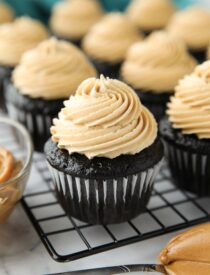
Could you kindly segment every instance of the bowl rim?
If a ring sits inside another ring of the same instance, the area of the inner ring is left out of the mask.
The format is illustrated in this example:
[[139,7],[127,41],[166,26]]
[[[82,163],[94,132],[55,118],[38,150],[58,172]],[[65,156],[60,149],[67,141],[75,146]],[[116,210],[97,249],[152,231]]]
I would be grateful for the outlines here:
[[4,183],[0,183],[0,190],[4,188],[12,183],[14,183],[14,181],[17,181],[27,173],[30,168],[31,164],[32,164],[34,148],[33,145],[30,135],[24,126],[18,122],[12,119],[5,116],[6,117],[0,117],[0,123],[4,123],[14,127],[22,134],[25,139],[27,144],[26,145],[28,149],[28,152],[27,157],[25,163],[23,167],[16,176],[11,178],[5,182]]

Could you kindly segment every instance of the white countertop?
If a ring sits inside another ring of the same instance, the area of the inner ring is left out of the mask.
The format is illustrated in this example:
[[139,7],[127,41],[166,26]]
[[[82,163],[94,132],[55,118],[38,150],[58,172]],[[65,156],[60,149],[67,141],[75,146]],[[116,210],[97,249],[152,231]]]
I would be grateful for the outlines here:
[[[27,217],[21,205],[19,204],[5,225],[0,225],[0,275],[37,275],[77,270],[117,265],[148,263],[155,263],[160,251],[163,247],[175,233],[166,235],[156,238],[126,246],[106,252],[78,260],[68,263],[56,263],[49,255]],[[34,168],[28,184],[27,190],[30,191],[36,189],[36,191],[43,187],[42,181],[38,177],[37,173]]]

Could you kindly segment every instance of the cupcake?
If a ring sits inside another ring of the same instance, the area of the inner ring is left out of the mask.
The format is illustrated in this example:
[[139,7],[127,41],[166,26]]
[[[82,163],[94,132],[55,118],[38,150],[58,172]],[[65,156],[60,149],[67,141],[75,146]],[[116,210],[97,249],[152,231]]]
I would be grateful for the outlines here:
[[22,58],[20,63],[13,72],[11,84],[9,83],[5,92],[6,105],[10,116],[25,125],[29,131],[34,142],[35,148],[38,151],[42,151],[43,145],[50,135],[50,131],[49,130],[53,117],[55,117],[62,106],[63,100],[68,99],[70,95],[74,93],[81,82],[88,77],[92,77],[96,76],[96,71],[81,51],[72,44],[52,38],[43,42],[33,49],[25,53]]
[[147,35],[156,30],[164,29],[168,23],[171,17],[174,13],[176,9],[175,8],[170,0],[133,0],[129,6],[128,5],[127,12],[126,12],[128,16],[136,25],[139,29],[143,31]]
[[98,70],[99,74],[103,74],[110,77],[114,78],[118,78],[119,72],[120,67],[125,57],[126,52],[131,45],[136,42],[143,39],[142,34],[139,34],[138,30],[135,26],[125,15],[118,13],[111,13],[108,15],[104,16],[102,20],[92,27],[88,34],[85,37],[83,41],[82,46],[84,50],[94,64]]
[[181,38],[186,44],[191,54],[193,54],[200,63],[206,60],[206,50],[210,43],[210,11],[203,9],[199,7],[193,7],[179,12],[174,15],[169,23],[168,28],[169,32],[177,37]]
[[176,85],[183,76],[192,72],[196,65],[196,60],[188,54],[184,44],[178,39],[162,31],[152,33],[148,38],[141,42],[137,43],[130,47],[127,53],[126,59],[122,66],[121,73],[121,79],[133,87],[140,97],[142,101],[153,113],[158,121],[165,113],[166,104]]
[[157,135],[157,124],[149,110],[142,105],[134,91],[128,86],[122,82],[101,76],[100,79],[91,78],[84,81],[77,90],[75,96],[71,96],[59,114],[58,119],[54,119],[51,130],[52,138],[45,144],[45,152],[54,183],[58,199],[68,215],[92,224],[107,224],[123,222],[133,218],[143,211],[150,197],[155,177],[159,169],[163,155],[163,146]]
[[192,74],[187,76],[181,80],[175,89],[175,94],[171,99],[167,109],[168,119],[163,119],[160,124],[160,133],[166,145],[166,153],[168,161],[173,177],[174,181],[179,187],[202,196],[210,195],[210,121],[210,60],[197,67]]
[[18,64],[23,53],[30,49],[31,49],[38,45],[40,42],[48,37],[48,33],[46,29],[42,24],[35,20],[25,17],[21,17],[10,23],[0,25],[0,103],[1,107],[4,103],[3,94],[3,80],[10,78],[11,73],[15,66]]
[[14,11],[6,4],[2,2],[0,4],[0,24],[7,23],[13,21],[14,17]]
[[62,38],[79,46],[82,39],[87,33],[92,26],[102,17],[103,13],[102,8],[96,0],[70,0],[64,1],[58,4],[54,8],[50,21],[50,27],[52,31],[58,38]]

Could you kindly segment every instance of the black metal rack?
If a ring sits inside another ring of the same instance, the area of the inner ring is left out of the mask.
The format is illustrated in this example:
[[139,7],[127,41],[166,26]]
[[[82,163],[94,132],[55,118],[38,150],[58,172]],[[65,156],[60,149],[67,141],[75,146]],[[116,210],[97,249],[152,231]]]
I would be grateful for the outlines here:
[[113,225],[103,226],[86,224],[72,218],[68,218],[64,211],[59,204],[54,194],[50,177],[44,157],[41,155],[36,155],[34,159],[34,163],[43,180],[43,184],[47,187],[45,191],[27,193],[22,200],[22,204],[28,216],[47,250],[54,260],[61,262],[71,261],[132,243],[141,241],[168,233],[176,230],[185,228],[206,221],[210,219],[210,198],[199,198],[194,195],[182,191],[176,188],[172,183],[170,175],[166,165],[163,166],[156,181],[151,199],[146,212],[135,219],[119,225]]

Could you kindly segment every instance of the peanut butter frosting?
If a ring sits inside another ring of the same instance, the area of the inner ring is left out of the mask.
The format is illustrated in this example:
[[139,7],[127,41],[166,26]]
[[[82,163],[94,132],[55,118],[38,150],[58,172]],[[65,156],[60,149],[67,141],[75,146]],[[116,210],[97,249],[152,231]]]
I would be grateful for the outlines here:
[[14,66],[18,64],[23,53],[30,49],[34,48],[36,46],[42,41],[48,37],[48,33],[46,29],[39,21],[26,17],[22,17],[15,20],[14,22],[1,25],[0,28],[0,64],[11,66]]
[[22,94],[27,95],[33,98],[57,99],[62,98],[68,98],[71,94],[75,92],[80,83],[85,79],[89,77],[95,77],[97,74],[95,68],[90,63],[82,52],[76,47],[74,45],[67,42],[52,38],[43,42],[33,49],[24,54],[21,60],[20,65],[15,68],[13,75],[13,80],[14,84]]
[[12,9],[7,5],[4,3],[0,3],[0,24],[10,22],[14,19],[14,13]]
[[187,76],[181,80],[175,89],[175,94],[168,105],[167,113],[172,124],[174,129],[180,129],[183,134],[194,134],[200,139],[210,139],[210,60],[201,65],[197,66],[193,73]]
[[124,58],[128,49],[131,45],[139,40],[143,40],[143,37],[135,26],[125,15],[118,13],[111,13],[111,14],[104,16],[102,20],[92,27],[89,33],[85,37],[83,43],[83,48],[86,53],[92,58],[100,61],[104,61],[110,63],[120,63]]
[[150,91],[154,93],[172,92],[179,79],[180,79],[185,75],[192,72],[196,65],[197,64],[194,58],[188,54],[184,44],[180,41],[167,33],[162,31],[158,31],[151,34],[148,38],[141,42],[135,44],[128,50],[126,58],[121,70],[121,75],[122,79],[133,87],[141,90],[145,92]]
[[210,43],[210,12],[207,10],[203,9],[199,7],[192,7],[188,9],[177,13],[173,16],[168,26],[168,30],[169,32],[177,37],[181,38],[187,45],[187,46],[193,50],[201,50],[206,48]]
[[101,76],[100,79],[90,78],[83,82],[78,89],[75,96],[71,96],[69,100],[65,102],[65,106],[59,114],[58,119],[54,119],[54,125],[51,129],[52,136],[52,140],[58,143],[58,148],[67,150],[70,154],[77,153],[85,155],[89,159],[96,157],[105,157],[111,159],[124,154],[135,154],[150,146],[155,140],[157,136],[157,125],[153,116],[147,108],[142,105],[134,91],[128,86],[122,82]]
[[171,17],[175,11],[175,8],[170,0],[133,0],[127,10],[127,14],[130,19],[141,29],[146,31],[150,31],[164,28],[168,23]]
[[96,0],[67,0],[69,1],[64,1],[56,5],[53,11],[53,13],[50,21],[50,25],[53,32],[63,37],[77,40],[82,38],[97,21],[101,18],[103,14],[103,10],[99,4]]
[[197,275],[199,274],[206,275],[210,274],[210,223],[194,227],[172,239],[168,244],[163,250],[160,255],[160,259],[161,263],[166,267],[167,274],[174,275]]

